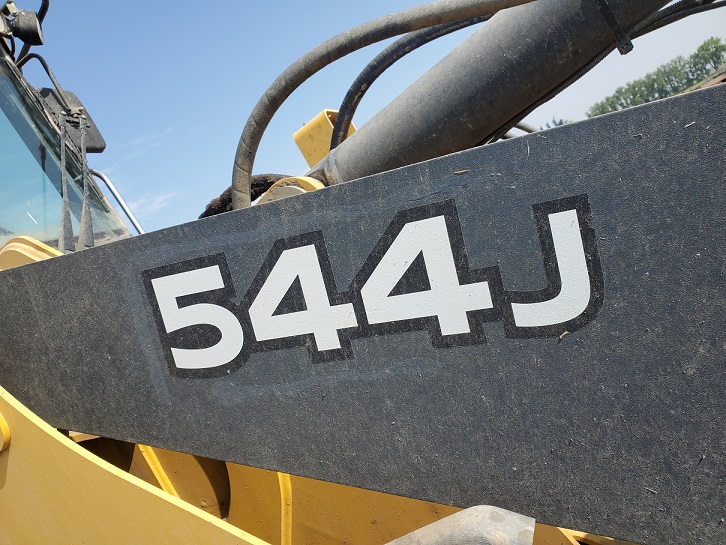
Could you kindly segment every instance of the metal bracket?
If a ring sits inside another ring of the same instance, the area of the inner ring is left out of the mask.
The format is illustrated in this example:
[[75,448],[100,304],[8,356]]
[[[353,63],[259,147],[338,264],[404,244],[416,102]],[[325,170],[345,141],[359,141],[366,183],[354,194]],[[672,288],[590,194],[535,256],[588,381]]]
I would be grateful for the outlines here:
[[326,186],[315,178],[304,176],[298,177],[289,177],[276,181],[259,199],[256,204],[263,204],[299,194],[317,190]]
[[15,15],[18,11],[18,9],[12,1],[8,1],[3,4],[0,8],[0,35],[4,38],[8,38],[12,37],[12,33],[9,27],[8,22],[10,17]]
[[634,46],[627,32],[623,30],[617,18],[613,12],[607,0],[594,0],[599,10],[610,27],[615,39],[617,48],[621,55],[624,55],[632,51]]

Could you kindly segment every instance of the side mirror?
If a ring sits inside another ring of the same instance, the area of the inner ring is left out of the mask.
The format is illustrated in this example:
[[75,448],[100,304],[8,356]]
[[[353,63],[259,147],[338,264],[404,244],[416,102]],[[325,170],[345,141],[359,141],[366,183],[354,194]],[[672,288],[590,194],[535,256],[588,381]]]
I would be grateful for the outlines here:
[[[99,153],[105,150],[106,144],[99,130],[80,100],[75,94],[66,90],[62,90],[63,96],[68,104],[73,110],[82,109],[87,121],[86,134],[86,151],[89,153]],[[63,100],[60,97],[57,90],[52,88],[41,88],[38,92],[55,115],[59,115],[65,109]],[[80,129],[71,123],[67,124],[68,135],[77,147],[80,149]]]

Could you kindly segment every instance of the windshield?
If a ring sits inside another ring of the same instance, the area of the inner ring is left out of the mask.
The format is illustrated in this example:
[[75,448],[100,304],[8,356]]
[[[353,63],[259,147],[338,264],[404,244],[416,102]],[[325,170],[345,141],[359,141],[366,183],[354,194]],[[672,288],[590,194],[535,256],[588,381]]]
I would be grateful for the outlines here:
[[[15,236],[27,235],[55,247],[58,241],[62,208],[60,161],[60,137],[36,102],[29,97],[14,72],[6,63],[5,58],[0,58],[0,247]],[[130,235],[124,224],[93,183],[90,200],[95,243],[101,243]],[[74,153],[66,153],[67,184],[74,234],[77,240],[83,195],[83,187],[80,162]]]

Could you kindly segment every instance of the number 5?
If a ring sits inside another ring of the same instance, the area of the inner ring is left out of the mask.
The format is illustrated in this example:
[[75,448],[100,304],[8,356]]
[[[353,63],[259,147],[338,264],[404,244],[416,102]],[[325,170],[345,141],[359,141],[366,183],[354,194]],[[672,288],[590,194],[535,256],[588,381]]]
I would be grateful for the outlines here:
[[[222,366],[234,360],[241,352],[244,342],[243,330],[238,319],[232,311],[217,303],[205,302],[196,302],[203,294],[210,293],[206,298],[219,300],[219,292],[216,298],[211,293],[222,289],[229,299],[235,296],[233,287],[225,282],[219,264],[212,265],[161,276],[151,277],[157,271],[149,271],[150,299],[155,299],[158,311],[157,322],[160,316],[164,331],[159,326],[162,342],[170,351],[173,364],[179,369],[198,370]],[[196,348],[181,348],[169,346],[169,334],[187,327],[210,324],[221,332],[221,339],[212,346]],[[194,303],[180,306],[179,298],[192,296],[197,295]],[[186,262],[170,266],[174,268],[188,266],[195,262]]]

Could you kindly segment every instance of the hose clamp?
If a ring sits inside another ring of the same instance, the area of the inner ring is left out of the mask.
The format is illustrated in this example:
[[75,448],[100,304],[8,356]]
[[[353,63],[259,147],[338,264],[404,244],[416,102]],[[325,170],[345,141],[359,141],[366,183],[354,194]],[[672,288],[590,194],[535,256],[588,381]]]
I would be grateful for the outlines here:
[[611,8],[607,0],[593,0],[609,26],[615,38],[616,47],[622,56],[632,51],[634,46],[627,32],[623,30],[617,18]]

